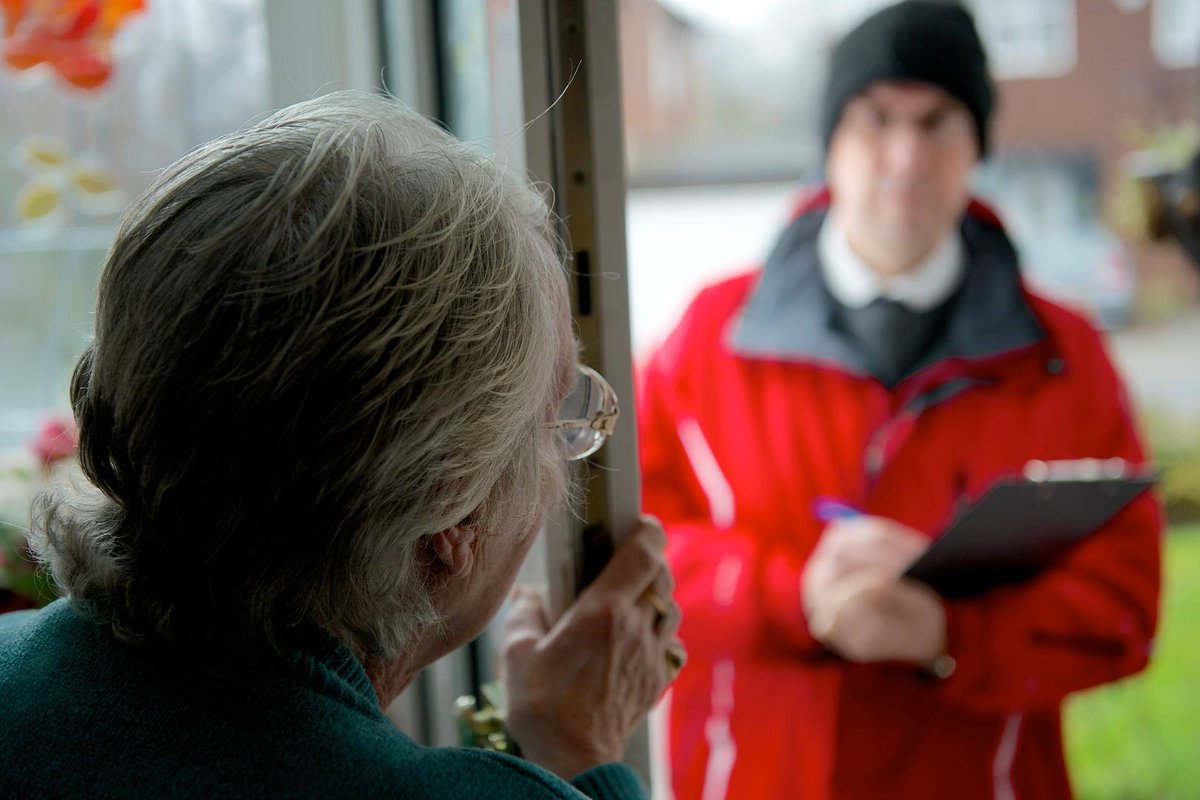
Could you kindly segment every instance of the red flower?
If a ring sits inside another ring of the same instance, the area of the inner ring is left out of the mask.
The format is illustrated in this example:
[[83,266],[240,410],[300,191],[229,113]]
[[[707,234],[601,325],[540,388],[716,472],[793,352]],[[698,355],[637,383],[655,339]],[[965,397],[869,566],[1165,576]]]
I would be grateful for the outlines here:
[[59,461],[74,456],[78,443],[77,431],[73,421],[53,418],[44,423],[38,436],[31,444],[32,450],[47,470]]
[[0,57],[16,70],[24,70],[46,62],[68,83],[85,90],[95,89],[107,82],[112,73],[111,40],[125,18],[144,9],[146,0],[60,0],[31,4],[24,0],[0,0],[0,13],[4,15],[3,39],[0,43]]

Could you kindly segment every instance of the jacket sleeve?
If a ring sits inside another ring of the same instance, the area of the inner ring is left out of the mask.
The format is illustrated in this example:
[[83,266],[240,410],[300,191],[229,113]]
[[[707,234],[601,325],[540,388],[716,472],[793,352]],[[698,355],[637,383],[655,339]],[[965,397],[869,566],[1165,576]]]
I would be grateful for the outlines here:
[[681,634],[693,656],[709,652],[727,654],[763,643],[811,656],[827,651],[809,635],[802,608],[800,583],[804,554],[772,541],[772,532],[758,530],[739,522],[735,492],[712,452],[689,390],[690,373],[718,356],[718,343],[697,335],[697,309],[694,304],[673,334],[639,371],[637,400],[644,511],[659,518],[668,534],[668,559],[676,580],[675,596],[685,614]]
[[[1133,674],[1145,667],[1152,650],[1158,615],[1162,513],[1158,497],[1148,491],[1105,526],[1075,547],[1055,566],[1028,583],[1000,589],[978,597],[946,602],[948,652],[957,662],[956,671],[940,688],[946,701],[977,711],[994,713],[1055,706],[1069,693]],[[1080,400],[1077,425],[1092,454],[1143,463],[1145,454],[1135,430],[1123,388],[1094,333],[1094,346],[1077,361],[1089,390]]]

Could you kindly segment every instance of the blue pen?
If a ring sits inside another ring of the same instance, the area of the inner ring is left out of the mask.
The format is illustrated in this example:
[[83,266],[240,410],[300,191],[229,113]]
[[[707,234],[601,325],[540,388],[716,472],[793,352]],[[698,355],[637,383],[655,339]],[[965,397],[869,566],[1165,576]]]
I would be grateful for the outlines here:
[[828,497],[817,497],[813,503],[813,513],[820,520],[828,523],[833,521],[853,518],[865,514],[862,510],[843,501]]

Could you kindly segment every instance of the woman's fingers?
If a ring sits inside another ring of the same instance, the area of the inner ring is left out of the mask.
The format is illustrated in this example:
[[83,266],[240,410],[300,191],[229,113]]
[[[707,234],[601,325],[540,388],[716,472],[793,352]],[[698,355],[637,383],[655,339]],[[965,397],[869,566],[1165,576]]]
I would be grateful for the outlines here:
[[617,547],[608,565],[548,632],[541,604],[525,590],[517,590],[506,630],[506,662],[509,669],[509,726],[527,756],[561,775],[572,774],[588,766],[619,758],[630,734],[686,662],[686,653],[676,635],[682,614],[670,594],[675,586],[664,556],[665,536],[656,521],[646,520]]
[[673,638],[679,627],[682,614],[672,595],[675,582],[665,560],[666,538],[659,523],[653,518],[643,517],[637,529],[618,547],[609,563],[601,574],[579,599],[581,604],[597,602],[607,605],[633,604],[638,608],[649,632],[659,641],[666,642]]
[[670,594],[670,589],[662,589],[663,584],[669,586],[672,582],[661,582],[657,580],[643,591],[639,599],[639,604],[643,609],[648,619],[651,631],[660,639],[665,640],[673,638],[680,625],[682,617],[681,609]]
[[540,594],[532,588],[516,585],[511,596],[511,606],[504,626],[503,637],[503,650],[508,653],[516,649],[536,646],[546,634],[548,630],[544,609]]
[[580,596],[580,601],[586,601],[589,595],[599,595],[634,602],[646,587],[650,586],[659,572],[665,569],[665,535],[659,526],[643,524],[617,546],[609,562],[593,582]]

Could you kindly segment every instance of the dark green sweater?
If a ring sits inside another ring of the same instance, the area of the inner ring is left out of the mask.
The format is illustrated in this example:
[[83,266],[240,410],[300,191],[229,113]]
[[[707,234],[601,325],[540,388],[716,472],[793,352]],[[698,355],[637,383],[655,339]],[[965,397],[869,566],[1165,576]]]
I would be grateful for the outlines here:
[[0,797],[79,798],[149,797],[196,798],[268,797],[371,798],[577,798],[583,795],[603,800],[645,797],[639,781],[625,765],[609,764],[587,771],[569,784],[524,760],[475,749],[426,749],[404,736],[380,710],[365,671],[345,648],[324,632],[312,631],[288,645],[283,654],[264,652],[219,664],[201,665],[180,655],[123,643],[62,599],[38,612],[17,612],[0,616]]

